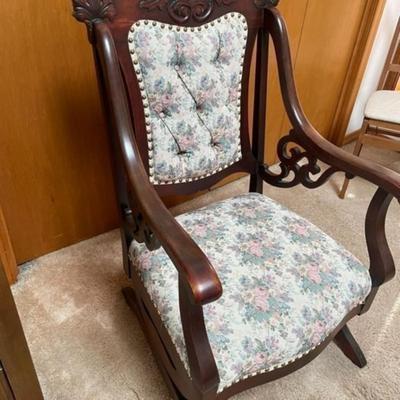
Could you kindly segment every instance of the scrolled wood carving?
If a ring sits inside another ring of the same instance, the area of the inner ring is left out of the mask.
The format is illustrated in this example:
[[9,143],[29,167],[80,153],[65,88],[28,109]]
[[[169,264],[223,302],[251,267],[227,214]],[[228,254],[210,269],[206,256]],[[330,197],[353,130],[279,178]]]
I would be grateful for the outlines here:
[[203,22],[209,17],[214,9],[215,5],[219,6],[232,4],[239,0],[141,0],[138,7],[151,11],[156,9],[161,10],[166,9],[173,20],[179,23],[184,23],[192,19],[198,22]]
[[[322,185],[335,173],[339,171],[337,168],[331,167],[327,169],[315,179],[312,177],[321,173],[321,169],[318,163],[319,160],[313,155],[299,147],[294,129],[289,134],[281,139],[278,144],[278,152],[280,173],[274,173],[268,166],[264,166],[261,172],[264,180],[277,187],[288,188],[301,184],[308,188],[316,188]],[[289,145],[293,146],[289,150]]]
[[210,15],[212,11],[213,7],[213,0],[173,0],[168,2],[168,11],[171,17],[172,17],[178,22],[183,23],[187,21],[191,18],[195,20],[200,22],[206,20]]
[[101,20],[112,20],[116,13],[116,10],[114,4],[114,0],[73,0],[73,8],[74,10],[73,15],[78,21],[83,22],[91,29],[93,22]]
[[156,250],[160,247],[160,243],[154,234],[151,229],[147,224],[142,214],[138,211],[132,211],[131,209],[125,208],[124,211],[124,217],[125,221],[129,227],[129,230],[135,240],[139,243],[144,243],[150,251]]

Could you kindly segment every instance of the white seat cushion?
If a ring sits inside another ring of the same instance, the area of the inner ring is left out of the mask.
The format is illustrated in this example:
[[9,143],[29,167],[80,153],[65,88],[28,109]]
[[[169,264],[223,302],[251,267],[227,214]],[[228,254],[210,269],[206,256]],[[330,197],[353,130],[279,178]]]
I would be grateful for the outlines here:
[[382,90],[374,93],[369,99],[366,108],[365,113],[365,117],[376,120],[400,124],[400,91],[394,91]]
[[[324,340],[353,308],[364,301],[371,288],[369,271],[350,253],[311,223],[262,195],[252,193],[226,200],[178,217],[179,222],[199,245],[210,259],[220,278],[223,286],[223,295],[219,300],[204,307],[204,316],[210,343],[220,375],[220,391],[251,374],[261,373],[291,362],[307,353]],[[178,276],[175,268],[163,248],[150,253],[143,245],[135,243],[131,247],[131,258],[186,367],[188,363],[180,317],[178,298]]]

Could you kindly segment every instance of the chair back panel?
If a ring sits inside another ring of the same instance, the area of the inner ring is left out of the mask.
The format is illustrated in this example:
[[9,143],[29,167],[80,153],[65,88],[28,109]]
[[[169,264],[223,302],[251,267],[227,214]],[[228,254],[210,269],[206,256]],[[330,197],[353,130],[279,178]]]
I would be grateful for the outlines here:
[[395,90],[399,82],[400,76],[400,18],[399,18],[392,40],[382,74],[378,86],[378,90]]
[[247,38],[247,25],[245,17],[239,13],[233,13],[204,26],[188,28],[145,20],[139,21],[132,26],[129,35],[129,46],[136,77],[138,81],[145,114],[150,178],[153,183],[160,184],[183,183],[201,179],[221,171],[242,158],[240,137],[242,68]]
[[256,38],[263,25],[262,1],[216,0],[114,0],[115,14],[108,24],[113,35],[130,102],[136,137],[142,159],[151,181],[162,196],[189,193],[205,189],[234,172],[255,173],[257,162],[250,149],[248,103],[249,76],[253,50]]

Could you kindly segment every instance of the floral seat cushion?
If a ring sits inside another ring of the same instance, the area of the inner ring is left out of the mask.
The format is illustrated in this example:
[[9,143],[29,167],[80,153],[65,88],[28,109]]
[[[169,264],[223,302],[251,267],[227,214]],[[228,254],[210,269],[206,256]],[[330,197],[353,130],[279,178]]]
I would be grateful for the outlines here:
[[[349,252],[311,223],[262,195],[253,193],[232,198],[180,216],[176,218],[208,256],[220,278],[224,292],[220,299],[204,307],[204,316],[210,343],[220,375],[219,391],[248,376],[267,371],[291,362],[307,353],[324,340],[353,308],[364,301],[371,288],[369,271]],[[188,369],[188,364],[180,316],[178,297],[178,273],[163,248],[150,253],[142,244],[134,243],[130,250],[132,260],[179,353],[184,364]]]

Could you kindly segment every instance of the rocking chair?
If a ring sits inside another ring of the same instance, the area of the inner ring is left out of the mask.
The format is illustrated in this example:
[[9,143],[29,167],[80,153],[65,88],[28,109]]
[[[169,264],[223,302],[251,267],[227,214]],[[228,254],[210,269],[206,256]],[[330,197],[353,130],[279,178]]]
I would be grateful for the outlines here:
[[[125,269],[133,286],[124,290],[127,301],[136,312],[173,398],[199,400],[226,399],[241,391],[284,376],[309,363],[332,341],[359,367],[364,367],[366,360],[346,324],[352,318],[368,311],[380,286],[394,276],[395,268],[385,236],[385,218],[391,199],[400,197],[400,176],[389,170],[346,153],[321,137],[304,115],[297,97],[285,24],[276,7],[277,0],[73,0],[75,18],[86,24],[95,59],[99,83],[113,151],[115,179],[121,215],[121,229]],[[369,270],[335,241],[312,224],[262,194],[263,182],[283,188],[290,188],[299,184],[311,189],[321,186],[337,171],[364,178],[379,187],[366,214],[366,238],[371,261]],[[281,173],[275,173],[263,162],[264,146],[268,44],[271,36],[275,48],[284,103],[293,128],[278,144]],[[159,196],[191,194],[208,188],[235,172],[246,172],[251,176],[249,193],[174,218]],[[251,145],[249,135],[249,76],[254,45],[257,47],[255,108]],[[330,166],[321,173],[319,162]]]

